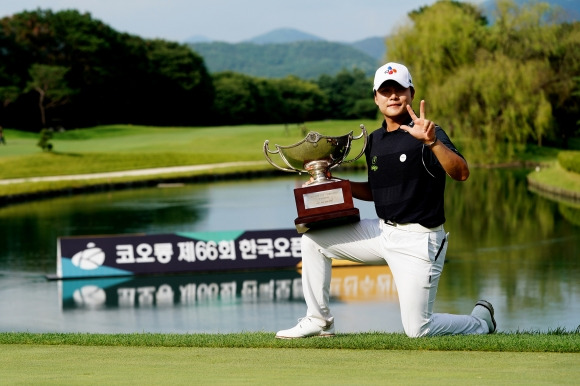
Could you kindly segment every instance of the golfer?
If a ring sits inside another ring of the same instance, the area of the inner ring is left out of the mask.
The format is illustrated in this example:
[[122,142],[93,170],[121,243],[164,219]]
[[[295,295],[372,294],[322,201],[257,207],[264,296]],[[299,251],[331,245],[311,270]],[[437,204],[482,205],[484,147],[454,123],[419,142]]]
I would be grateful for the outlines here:
[[354,198],[374,202],[377,218],[362,220],[356,223],[318,230],[310,230],[302,236],[302,281],[307,310],[306,315],[292,328],[278,332],[275,338],[288,339],[316,336],[335,336],[334,318],[329,307],[329,295],[332,259],[344,259],[367,264],[388,264],[394,277],[400,304],[402,323],[406,334],[410,337],[456,334],[486,334],[496,332],[493,306],[485,300],[478,301],[470,315],[458,315],[433,313],[433,307],[448,245],[448,235],[445,231],[444,194],[446,175],[457,181],[465,181],[469,175],[468,165],[443,130],[427,118],[425,100],[419,103],[419,116],[411,109],[415,91],[411,75],[403,64],[387,63],[376,71],[373,90],[375,102],[384,118],[382,127],[370,134],[365,153],[368,170],[368,182],[350,182]]

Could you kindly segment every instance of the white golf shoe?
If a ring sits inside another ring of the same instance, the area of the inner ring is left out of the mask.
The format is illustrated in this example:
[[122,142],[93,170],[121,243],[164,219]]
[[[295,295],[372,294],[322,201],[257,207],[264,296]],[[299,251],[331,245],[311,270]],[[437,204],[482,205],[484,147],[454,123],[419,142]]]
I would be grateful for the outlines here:
[[484,300],[479,300],[476,304],[471,314],[471,315],[476,317],[485,321],[489,329],[489,335],[495,332],[497,328],[496,322],[494,318],[494,310],[492,304]]
[[318,337],[331,337],[335,336],[333,318],[329,321],[325,321],[309,317],[306,317],[299,319],[298,323],[294,328],[278,331],[275,338],[282,339],[293,339],[311,337],[315,336]]

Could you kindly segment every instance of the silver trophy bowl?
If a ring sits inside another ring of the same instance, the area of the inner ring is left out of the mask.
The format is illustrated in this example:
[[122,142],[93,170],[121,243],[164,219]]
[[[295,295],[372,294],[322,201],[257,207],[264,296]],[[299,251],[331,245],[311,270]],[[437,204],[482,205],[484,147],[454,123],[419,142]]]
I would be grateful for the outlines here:
[[[309,132],[305,138],[298,143],[288,146],[274,145],[277,150],[270,150],[268,139],[264,144],[264,153],[267,160],[271,165],[280,170],[288,172],[309,173],[313,179],[310,185],[325,183],[333,180],[329,171],[343,163],[347,163],[355,161],[363,155],[367,144],[368,136],[364,125],[360,124],[362,132],[359,136],[353,138],[353,132],[338,137],[326,136],[314,131]],[[362,138],[364,139],[363,147],[359,154],[353,159],[346,160],[351,148],[352,142]],[[270,154],[278,154],[287,167],[282,167],[277,164],[270,158]]]

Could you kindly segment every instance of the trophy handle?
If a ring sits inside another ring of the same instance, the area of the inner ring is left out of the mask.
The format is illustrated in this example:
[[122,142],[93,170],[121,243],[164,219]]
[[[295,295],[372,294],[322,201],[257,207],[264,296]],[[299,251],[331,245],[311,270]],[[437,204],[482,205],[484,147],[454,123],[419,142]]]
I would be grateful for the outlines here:
[[271,165],[280,170],[288,172],[294,172],[299,171],[295,169],[292,169],[281,167],[272,161],[268,153],[273,154],[279,154],[280,157],[282,157],[282,153],[281,155],[279,147],[277,150],[273,151],[270,150],[268,145],[270,140],[266,140],[263,147],[265,156],[267,160]]
[[366,129],[363,123],[360,126],[361,130],[361,134],[358,136],[353,138],[353,141],[364,137],[364,142],[360,153],[354,158],[350,160],[343,160],[343,163],[348,163],[353,162],[360,158],[364,153],[367,145],[368,139],[368,137]]

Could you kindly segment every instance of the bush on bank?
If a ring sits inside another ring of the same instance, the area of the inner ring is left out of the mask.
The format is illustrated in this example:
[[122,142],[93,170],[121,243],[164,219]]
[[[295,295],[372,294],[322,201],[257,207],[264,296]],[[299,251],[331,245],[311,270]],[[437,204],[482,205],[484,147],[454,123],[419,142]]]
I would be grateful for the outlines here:
[[572,172],[580,174],[580,151],[561,151],[558,155],[558,161],[561,166],[565,169]]

